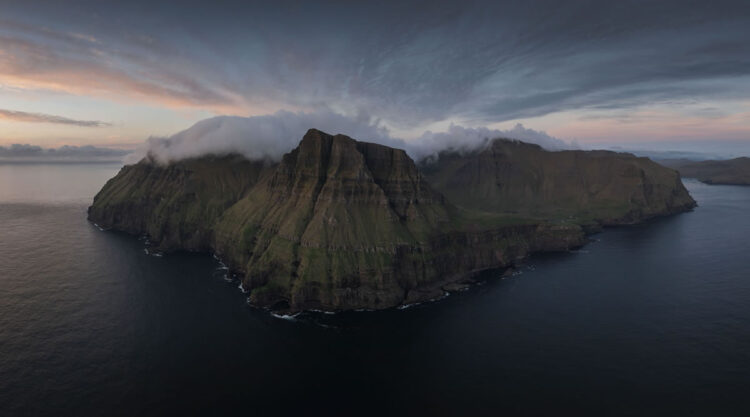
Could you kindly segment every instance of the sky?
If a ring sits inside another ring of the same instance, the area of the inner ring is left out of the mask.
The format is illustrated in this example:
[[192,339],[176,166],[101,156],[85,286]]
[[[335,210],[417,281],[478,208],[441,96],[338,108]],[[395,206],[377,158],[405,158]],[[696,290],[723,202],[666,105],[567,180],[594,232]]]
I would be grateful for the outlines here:
[[509,132],[520,127],[581,146],[668,149],[750,149],[750,5],[745,1],[502,1],[418,2],[300,1],[250,2],[60,1],[0,0],[0,146],[7,154],[13,144],[42,148],[77,147],[91,151],[92,147],[136,149],[148,138],[168,137],[213,116],[266,117],[284,115],[316,123],[309,115],[325,115],[325,121],[344,119],[361,122],[373,132],[410,143],[463,129],[479,132]]

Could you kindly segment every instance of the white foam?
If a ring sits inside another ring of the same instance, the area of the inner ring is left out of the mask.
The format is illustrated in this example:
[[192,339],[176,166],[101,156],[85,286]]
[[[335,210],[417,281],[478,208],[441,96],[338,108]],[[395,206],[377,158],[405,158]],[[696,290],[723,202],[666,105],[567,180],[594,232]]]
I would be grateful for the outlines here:
[[290,321],[296,321],[296,317],[300,314],[299,313],[291,314],[292,315],[283,314],[279,314],[271,312],[270,315],[276,318],[285,320]]
[[162,256],[163,258],[163,253],[154,251],[150,251],[149,248],[144,248],[144,252],[147,256],[148,255],[161,258]]
[[449,292],[444,291],[443,295],[433,298],[427,301],[431,302],[438,301],[446,298],[451,295],[450,294]]

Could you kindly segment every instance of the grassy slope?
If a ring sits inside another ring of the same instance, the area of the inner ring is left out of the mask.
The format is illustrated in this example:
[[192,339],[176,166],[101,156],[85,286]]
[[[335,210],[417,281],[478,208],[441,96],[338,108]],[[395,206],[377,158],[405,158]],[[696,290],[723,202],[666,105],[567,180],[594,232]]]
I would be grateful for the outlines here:
[[206,250],[208,241],[215,223],[225,210],[243,196],[256,183],[266,164],[259,162],[251,162],[239,156],[225,156],[184,160],[168,166],[145,163],[126,166],[112,179],[108,181],[99,193],[95,196],[93,205],[89,208],[89,217],[105,226],[132,233],[147,233],[154,242],[158,242],[161,250],[185,249],[190,250]]
[[298,149],[285,156],[275,173],[262,181],[253,191],[227,211],[216,229],[216,247],[219,252],[244,266],[247,287],[255,290],[251,297],[260,304],[283,298],[293,305],[306,304],[368,306],[397,305],[405,296],[394,274],[394,258],[400,246],[420,246],[444,226],[450,225],[449,215],[441,196],[431,191],[403,151],[370,144],[363,144],[342,136],[330,137],[319,132],[306,135]]
[[537,146],[514,141],[497,140],[488,149],[468,155],[444,152],[436,162],[426,164],[422,167],[430,182],[449,199],[471,210],[489,211],[530,218],[541,218],[556,222],[570,222],[584,224],[595,222],[611,223],[630,222],[688,207],[694,203],[682,185],[676,172],[661,166],[646,158],[637,158],[631,155],[602,151],[572,151],[548,152]]

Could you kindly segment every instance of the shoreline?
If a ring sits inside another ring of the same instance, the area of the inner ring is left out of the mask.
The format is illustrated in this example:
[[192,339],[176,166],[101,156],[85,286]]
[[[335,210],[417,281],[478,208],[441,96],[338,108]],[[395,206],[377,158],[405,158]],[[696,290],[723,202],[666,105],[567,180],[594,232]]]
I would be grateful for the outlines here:
[[[368,312],[392,310],[405,310],[421,305],[440,301],[456,293],[464,292],[483,284],[487,279],[479,280],[475,278],[491,271],[498,271],[500,280],[511,276],[515,276],[520,267],[533,256],[545,253],[575,253],[596,240],[590,237],[604,232],[610,228],[616,228],[627,227],[644,224],[664,218],[693,211],[698,206],[697,203],[692,207],[672,213],[666,213],[655,215],[632,222],[612,223],[580,226],[585,240],[580,244],[568,246],[562,249],[541,249],[527,252],[506,265],[501,264],[469,271],[461,274],[458,278],[448,278],[422,288],[415,288],[407,292],[401,303],[383,308],[365,308],[343,309],[309,308],[293,309],[275,308],[271,306],[258,305],[250,301],[251,290],[245,288],[242,278],[243,271],[230,267],[230,263],[215,252],[181,249],[165,252],[149,249],[153,245],[149,237],[144,234],[131,233],[113,228],[106,228],[91,220],[87,220],[101,232],[108,232],[113,231],[137,237],[143,244],[144,254],[161,258],[172,253],[189,253],[203,256],[208,255],[215,259],[218,263],[217,271],[224,271],[224,278],[227,282],[238,283],[237,287],[242,294],[249,295],[246,299],[247,304],[253,308],[267,312],[270,316],[280,319],[293,321],[299,315],[305,313],[318,313],[328,315],[350,312]],[[410,299],[409,294],[415,290],[424,296]]]

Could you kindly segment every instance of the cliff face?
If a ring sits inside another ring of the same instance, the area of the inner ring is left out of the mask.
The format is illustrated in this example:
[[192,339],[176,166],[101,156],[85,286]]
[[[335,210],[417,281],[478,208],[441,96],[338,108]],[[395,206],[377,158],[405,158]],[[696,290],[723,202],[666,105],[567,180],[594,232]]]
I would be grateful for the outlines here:
[[221,157],[208,157],[181,161],[165,167],[144,161],[138,164],[123,167],[117,175],[106,183],[102,190],[96,195],[88,213],[91,220],[102,226],[135,234],[147,234],[160,251],[182,250],[209,251],[214,226],[220,215],[246,193],[270,167],[268,163],[260,161],[251,162],[238,155]]
[[693,208],[695,204],[675,171],[661,166],[646,158],[638,158],[632,155],[605,151],[546,151],[539,146],[511,140],[497,139],[483,150],[467,154],[442,153],[437,160],[424,163],[421,168],[432,185],[450,200],[470,209],[512,213],[549,219],[567,219],[581,223],[593,222],[605,225],[635,223],[651,217],[680,212]]
[[683,177],[695,178],[702,182],[709,184],[742,185],[750,185],[750,158],[746,157],[741,157],[728,160],[712,160],[702,161],[672,160],[664,161],[663,163],[678,170]]
[[[403,151],[379,145],[359,142],[342,135],[332,136],[312,130],[304,138],[297,149],[286,155],[272,174],[261,180],[248,195],[228,209],[216,227],[214,246],[216,252],[244,274],[244,286],[251,291],[250,298],[253,304],[293,310],[383,308],[442,296],[444,286],[465,279],[473,271],[509,265],[534,250],[552,248],[551,243],[541,240],[545,226],[533,222],[521,228],[498,227],[480,232],[456,226],[459,221],[469,222],[466,217],[427,184],[413,162]],[[554,241],[557,246],[573,247],[583,244],[583,234],[578,227],[557,230],[564,239]]]
[[394,267],[399,247],[417,247],[449,224],[448,204],[427,185],[409,157],[402,151],[378,145],[358,142],[344,136],[330,136],[318,131],[310,131],[295,150],[285,156],[273,174],[264,179],[245,197],[228,210],[216,228],[215,251],[245,273],[245,285],[251,292],[251,300],[260,305],[287,303],[294,308],[305,307],[326,308],[338,307],[351,308],[377,307],[397,305],[403,300],[405,290]]
[[531,145],[501,142],[490,149],[467,156],[443,154],[437,164],[425,166],[430,177],[449,198],[438,192],[402,150],[353,140],[343,135],[332,136],[313,129],[306,134],[299,146],[277,163],[252,162],[238,156],[196,158],[161,166],[146,160],[124,168],[100,190],[89,210],[89,218],[101,226],[148,236],[160,251],[186,250],[215,252],[240,276],[253,304],[288,311],[308,309],[377,309],[432,299],[467,282],[476,271],[506,267],[533,252],[571,249],[585,243],[580,210],[606,213],[611,222],[626,222],[688,208],[693,204],[674,172],[637,158],[610,153],[546,152]]

